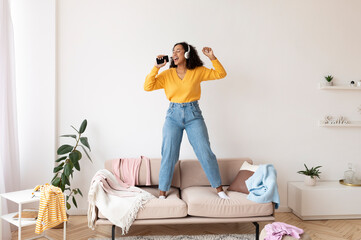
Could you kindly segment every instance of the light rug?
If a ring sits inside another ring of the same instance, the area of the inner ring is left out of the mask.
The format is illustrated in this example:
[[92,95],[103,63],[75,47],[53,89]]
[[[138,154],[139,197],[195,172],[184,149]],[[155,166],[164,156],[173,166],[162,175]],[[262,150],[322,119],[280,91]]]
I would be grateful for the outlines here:
[[[220,235],[185,235],[171,236],[167,235],[161,236],[133,236],[116,238],[116,240],[169,240],[221,240],[255,240],[255,235],[253,234],[222,234]],[[111,238],[90,238],[87,240],[111,240]]]

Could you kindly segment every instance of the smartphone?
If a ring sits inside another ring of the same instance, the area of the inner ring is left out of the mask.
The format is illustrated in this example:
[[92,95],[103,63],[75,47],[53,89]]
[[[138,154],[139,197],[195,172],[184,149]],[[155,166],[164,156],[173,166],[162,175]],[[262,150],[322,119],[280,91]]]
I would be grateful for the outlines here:
[[165,62],[163,61],[169,62],[169,58],[166,54],[166,56],[164,56],[160,59],[156,58],[157,64],[161,64]]

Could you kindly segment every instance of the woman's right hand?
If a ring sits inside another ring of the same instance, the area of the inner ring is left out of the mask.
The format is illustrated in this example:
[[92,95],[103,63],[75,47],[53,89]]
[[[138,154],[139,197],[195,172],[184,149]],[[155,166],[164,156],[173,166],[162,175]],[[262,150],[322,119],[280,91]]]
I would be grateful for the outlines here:
[[[166,65],[167,62],[165,60],[163,63],[159,64],[157,64],[157,61],[156,61],[154,66],[158,68],[160,68]],[[162,59],[164,57],[162,56],[167,56],[165,55],[158,55],[157,57],[158,59]]]

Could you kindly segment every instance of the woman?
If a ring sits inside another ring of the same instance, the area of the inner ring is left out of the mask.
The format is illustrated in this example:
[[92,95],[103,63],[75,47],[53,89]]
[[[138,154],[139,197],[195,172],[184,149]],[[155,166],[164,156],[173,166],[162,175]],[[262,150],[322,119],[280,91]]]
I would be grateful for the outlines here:
[[[200,85],[202,81],[219,79],[226,77],[226,72],[215,56],[212,49],[208,47],[204,47],[202,51],[212,62],[215,70],[203,67],[203,63],[199,57],[195,48],[184,42],[174,44],[170,68],[158,74],[159,69],[167,63],[155,64],[151,72],[147,76],[144,85],[144,91],[151,91],[163,88],[170,103],[163,129],[162,158],[159,176],[159,198],[165,199],[166,193],[170,188],[175,165],[178,160],[183,131],[185,128],[189,140],[201,164],[212,187],[216,189],[219,196],[225,199],[229,199],[222,189],[219,169],[216,157],[211,150],[207,129],[200,109],[198,103],[201,93],[201,87]],[[156,58],[161,59],[164,55],[160,55]]]

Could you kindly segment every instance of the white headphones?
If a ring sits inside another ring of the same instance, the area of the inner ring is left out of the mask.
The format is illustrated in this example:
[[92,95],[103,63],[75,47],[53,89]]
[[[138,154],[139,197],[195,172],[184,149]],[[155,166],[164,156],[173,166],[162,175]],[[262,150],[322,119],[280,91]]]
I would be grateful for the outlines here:
[[189,59],[190,55],[190,50],[191,52],[190,45],[187,44],[188,48],[189,49],[185,52],[184,57],[187,59]]

